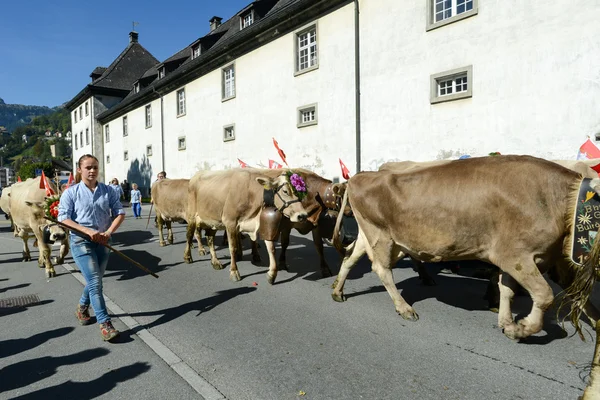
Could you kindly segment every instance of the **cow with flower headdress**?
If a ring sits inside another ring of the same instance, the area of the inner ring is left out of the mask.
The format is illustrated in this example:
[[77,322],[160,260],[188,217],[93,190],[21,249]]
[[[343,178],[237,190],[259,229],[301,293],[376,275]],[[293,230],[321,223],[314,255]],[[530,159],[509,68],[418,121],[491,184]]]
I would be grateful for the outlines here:
[[[223,266],[217,258],[214,248],[214,237],[216,230],[227,230],[231,258],[230,269],[230,279],[237,281],[241,279],[237,267],[239,242],[238,233],[246,233],[252,240],[256,240],[261,224],[261,215],[267,198],[272,198],[273,207],[284,217],[293,222],[301,222],[306,220],[308,216],[299,198],[299,192],[293,185],[285,170],[280,170],[274,175],[268,170],[250,168],[246,169],[234,169],[222,171],[200,171],[191,178],[188,186],[187,241],[184,253],[184,262],[192,263],[191,250],[193,237],[198,228],[205,229],[209,246],[213,268],[222,270]],[[270,240],[265,240],[270,260],[270,270],[276,270],[274,243]]]
[[[50,246],[56,242],[61,242],[59,257],[54,260],[56,264],[62,264],[69,250],[68,237],[64,229],[48,220],[44,217],[56,218],[58,206],[60,199],[55,186],[47,178],[37,177],[13,185],[10,194],[10,207],[12,219],[19,237],[23,239],[24,246],[23,253],[23,261],[31,261],[31,256],[27,241],[31,236],[35,236],[39,250],[38,266],[45,267],[47,278],[52,277],[56,275],[51,259],[51,250]],[[41,184],[47,189],[40,188]],[[41,179],[45,179],[45,183]]]

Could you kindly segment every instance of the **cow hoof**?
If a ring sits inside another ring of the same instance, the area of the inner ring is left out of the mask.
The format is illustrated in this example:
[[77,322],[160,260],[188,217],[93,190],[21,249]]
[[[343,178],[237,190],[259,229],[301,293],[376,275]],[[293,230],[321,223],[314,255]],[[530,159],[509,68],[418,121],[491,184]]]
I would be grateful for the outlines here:
[[202,246],[200,246],[198,250],[199,256],[205,256],[207,254],[205,248]]
[[213,268],[213,269],[218,270],[222,270],[224,267],[221,263],[217,261],[218,262],[211,262],[211,264]]
[[188,264],[191,264],[193,261],[191,257],[185,257],[184,255],[184,262]]
[[273,276],[269,274],[267,274],[267,282],[271,285],[273,285],[274,284],[276,279],[276,275]]
[[240,281],[241,279],[239,272],[239,271],[235,270],[237,271],[231,271],[230,274],[230,279],[235,282]]
[[339,295],[335,293],[332,293],[332,299],[337,302],[342,302],[346,301],[346,299],[342,292],[340,295],[339,293]]
[[411,309],[402,312],[398,311],[397,311],[400,316],[404,319],[410,321],[418,321],[419,317],[417,313],[411,308]]
[[513,340],[517,340],[524,337],[524,327],[520,324],[519,324],[512,322],[514,323],[508,324],[504,327],[503,332],[509,339]]
[[167,245],[166,244],[164,241],[160,241],[159,244],[162,248],[163,247]]
[[172,245],[174,242],[175,241],[171,238],[172,239],[168,239],[168,243]]
[[48,279],[56,276],[56,272],[53,270],[46,270],[46,276]]

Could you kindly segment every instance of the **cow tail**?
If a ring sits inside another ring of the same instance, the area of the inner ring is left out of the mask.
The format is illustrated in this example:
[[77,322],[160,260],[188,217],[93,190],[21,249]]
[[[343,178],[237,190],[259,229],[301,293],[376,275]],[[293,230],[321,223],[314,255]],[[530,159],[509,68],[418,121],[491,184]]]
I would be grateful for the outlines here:
[[600,237],[595,240],[587,259],[583,263],[580,267],[574,266],[576,270],[573,282],[565,292],[568,297],[572,300],[571,309],[568,316],[575,327],[581,339],[585,340],[581,331],[581,327],[579,323],[580,317],[583,309],[590,297],[595,283],[600,265]]
[[347,185],[343,198],[339,213],[336,222],[333,235],[333,243],[336,250],[342,254],[344,253],[344,249],[342,244],[342,240],[340,236],[341,223],[343,218],[344,212],[343,212],[347,206],[348,198],[349,187]]

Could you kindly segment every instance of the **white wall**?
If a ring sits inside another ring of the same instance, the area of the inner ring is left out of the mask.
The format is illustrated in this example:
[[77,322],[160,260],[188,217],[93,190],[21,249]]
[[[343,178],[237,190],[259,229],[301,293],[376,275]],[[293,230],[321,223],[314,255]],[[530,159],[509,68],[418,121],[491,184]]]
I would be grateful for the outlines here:
[[[491,1],[480,0],[478,15],[426,32],[426,0],[361,0],[361,64],[363,169],[374,169],[387,160],[425,160],[456,157],[461,154],[484,155],[496,150],[504,154],[530,154],[550,159],[573,159],[587,136],[600,132],[600,43],[597,39],[600,29],[596,19],[600,12],[600,2],[589,0],[575,3],[565,0],[550,2],[526,2],[518,0]],[[473,98],[430,105],[430,75],[469,65],[473,66]]]

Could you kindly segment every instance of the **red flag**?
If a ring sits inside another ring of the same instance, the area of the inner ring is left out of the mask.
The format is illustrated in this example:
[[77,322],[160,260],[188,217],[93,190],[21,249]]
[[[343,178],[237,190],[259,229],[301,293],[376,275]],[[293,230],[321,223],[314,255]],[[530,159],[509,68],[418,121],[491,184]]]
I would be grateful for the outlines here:
[[244,162],[238,158],[238,162],[239,162],[241,168],[248,168],[248,165]]
[[66,186],[67,188],[71,186],[74,182],[74,178],[72,172],[69,176],[69,178]]
[[17,182],[22,182],[21,178],[20,177],[19,175],[17,178]]
[[344,179],[349,180],[350,178],[350,172],[349,170],[342,161],[340,157],[339,161],[342,172],[342,177],[343,175]]
[[45,189],[46,195],[47,197],[51,196],[55,194],[53,190],[51,188],[46,178],[43,170],[42,169],[42,174],[41,176],[39,189]]
[[272,169],[281,169],[282,167],[282,165],[273,160],[269,159],[269,168]]
[[600,150],[588,137],[588,139],[579,149],[578,155],[577,158],[578,160],[583,159],[587,159],[600,158]]
[[289,166],[286,160],[286,156],[284,152],[280,149],[277,141],[273,137],[273,142],[276,149],[277,149],[278,153],[285,164]]

